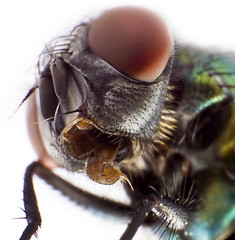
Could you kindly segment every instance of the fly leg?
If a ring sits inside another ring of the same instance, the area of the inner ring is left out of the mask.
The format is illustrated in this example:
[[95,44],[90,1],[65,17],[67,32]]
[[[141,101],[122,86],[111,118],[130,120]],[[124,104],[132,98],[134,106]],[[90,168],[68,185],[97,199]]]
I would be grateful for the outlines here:
[[28,166],[25,173],[24,182],[23,196],[25,212],[26,213],[26,217],[28,224],[23,233],[20,239],[21,240],[29,240],[33,234],[36,234],[38,229],[41,225],[41,218],[37,203],[37,201],[33,185],[33,175],[38,164],[38,162],[34,162]]
[[37,169],[35,169],[35,173],[41,178],[46,181],[47,184],[51,185],[54,189],[58,190],[66,196],[71,200],[74,201],[80,205],[87,207],[89,207],[101,212],[104,212],[108,214],[115,215],[119,217],[128,217],[133,216],[134,209],[133,206],[129,206],[121,203],[110,200],[108,200],[85,191],[68,182],[39,163],[38,164]]
[[133,203],[132,206],[130,206],[117,202],[99,197],[76,187],[59,176],[55,174],[49,169],[45,167],[39,162],[35,162],[28,166],[25,174],[24,187],[24,199],[25,211],[28,224],[23,233],[20,240],[29,240],[33,234],[36,234],[38,229],[41,225],[41,219],[33,186],[32,180],[33,174],[37,174],[41,178],[46,181],[46,183],[58,190],[66,196],[72,200],[83,206],[87,206],[93,208],[98,211],[107,213],[111,215],[115,215],[119,217],[130,217],[134,214],[136,207]]
[[121,240],[131,240],[134,236],[138,229],[144,222],[146,218],[147,215],[149,214],[155,203],[155,197],[151,194],[144,198],[142,205],[136,212],[134,216],[128,226],[126,230],[120,239]]

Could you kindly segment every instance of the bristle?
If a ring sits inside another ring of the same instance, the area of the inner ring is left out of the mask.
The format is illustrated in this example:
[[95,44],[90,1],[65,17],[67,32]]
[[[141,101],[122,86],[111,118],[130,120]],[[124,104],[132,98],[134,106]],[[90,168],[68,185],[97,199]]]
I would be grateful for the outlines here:
[[[162,196],[156,190],[154,194],[156,198],[156,203],[153,208],[152,211],[158,218],[160,221],[160,227],[159,224],[155,228],[155,233],[161,233],[161,238],[167,231],[170,239],[174,236],[179,232],[184,232],[190,222],[191,217],[193,212],[193,209],[199,205],[200,201],[195,197],[196,193],[193,183],[188,191],[186,189],[186,178],[183,184],[184,185],[180,184],[180,188],[178,194],[175,195],[178,197],[173,196],[168,192],[166,183],[163,178],[165,189],[166,187],[166,191]],[[172,192],[176,193],[176,189]]]
[[161,112],[161,116],[157,130],[157,134],[158,138],[155,142],[157,142],[161,144],[165,144],[165,143],[172,135],[177,127],[177,122],[178,122],[175,116],[176,112],[177,104],[177,89],[178,87],[176,82],[168,84],[168,90],[167,95],[165,101],[165,105]]
[[165,115],[174,115],[175,114],[175,110],[166,108],[163,108],[162,110],[162,114]]
[[173,128],[172,130],[172,128],[164,127],[165,128],[161,128],[161,132],[165,134],[166,135],[171,135],[172,133]]
[[165,196],[160,196],[160,198],[156,199],[156,203],[152,211],[155,214],[167,224],[169,229],[181,230],[185,229],[189,222],[188,209],[183,206],[184,205],[179,205],[179,204],[176,200],[169,198]]
[[164,128],[170,129],[174,129],[175,127],[176,126],[163,121],[160,121],[160,125]]
[[171,123],[176,122],[176,118],[175,120],[174,116],[168,115],[163,115],[162,114],[161,119],[167,122],[173,122]]

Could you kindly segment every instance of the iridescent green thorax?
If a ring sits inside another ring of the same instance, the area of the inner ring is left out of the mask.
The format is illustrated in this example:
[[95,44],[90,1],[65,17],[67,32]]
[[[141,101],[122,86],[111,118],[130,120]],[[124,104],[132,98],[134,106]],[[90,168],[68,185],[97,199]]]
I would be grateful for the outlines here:
[[194,48],[184,48],[179,51],[176,55],[175,71],[174,78],[180,77],[183,83],[184,87],[184,92],[183,101],[191,104],[185,104],[186,111],[197,113],[210,106],[217,103],[230,96],[235,96],[235,69],[234,71],[235,59],[231,59],[224,55],[220,54],[214,54]]
[[194,220],[191,223],[190,231],[194,234],[194,239],[210,240],[217,239],[219,235],[221,237],[218,239],[226,239],[226,234],[232,234],[228,233],[235,224],[235,206],[234,202],[235,196],[235,188],[234,184],[228,184],[228,183],[219,172],[204,172],[200,177],[201,184],[200,188],[203,195],[203,208],[196,212]]
[[190,47],[179,48],[176,53],[175,60],[171,77],[171,83],[175,82],[179,85],[179,104],[176,111],[176,117],[178,121],[178,129],[173,140],[174,149],[182,154],[190,163],[192,168],[191,172],[197,188],[197,195],[202,198],[203,203],[193,216],[184,234],[189,234],[193,236],[188,239],[200,239],[204,240],[221,239],[225,239],[227,234],[231,234],[235,225],[235,117],[235,59],[227,55]]

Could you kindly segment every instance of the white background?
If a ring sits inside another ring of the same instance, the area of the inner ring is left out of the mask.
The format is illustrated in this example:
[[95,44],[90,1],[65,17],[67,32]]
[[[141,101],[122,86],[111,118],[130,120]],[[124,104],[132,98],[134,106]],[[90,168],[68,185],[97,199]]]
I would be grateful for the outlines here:
[[[47,43],[51,38],[68,33],[72,28],[82,20],[89,18],[106,9],[111,7],[125,5],[134,5],[146,7],[162,15],[172,30],[173,36],[183,42],[190,42],[200,46],[217,48],[235,51],[235,5],[233,0],[216,1],[204,0],[191,1],[185,0],[164,0],[160,1],[156,0],[150,1],[126,0],[112,1],[118,3],[111,3],[103,0],[95,1],[86,0],[82,1],[64,0],[46,0],[36,1],[17,0],[1,2],[0,13],[0,29],[1,33],[0,40],[0,121],[0,144],[1,154],[0,161],[1,165],[0,172],[0,239],[18,239],[26,224],[25,220],[13,219],[25,216],[19,207],[23,207],[22,197],[23,177],[26,166],[37,158],[29,142],[25,125],[25,108],[20,109],[9,121],[8,118],[20,102],[30,86],[35,80],[35,67],[38,56]],[[50,239],[118,239],[125,225],[119,226],[110,222],[108,218],[105,223],[100,221],[92,222],[95,214],[91,213],[85,219],[84,210],[79,208],[57,192],[52,190],[36,178],[40,208],[42,212],[43,224],[42,228],[39,232],[39,239],[45,240]]]

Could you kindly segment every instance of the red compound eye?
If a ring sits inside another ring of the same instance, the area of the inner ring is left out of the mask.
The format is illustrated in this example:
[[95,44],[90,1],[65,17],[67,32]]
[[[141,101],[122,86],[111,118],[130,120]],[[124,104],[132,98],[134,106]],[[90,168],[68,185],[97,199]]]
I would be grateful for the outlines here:
[[172,43],[170,35],[163,21],[155,14],[149,11],[138,8],[123,7],[110,10],[104,13],[98,18],[92,22],[88,37],[89,44],[92,51],[123,73],[132,78],[144,81],[153,81],[161,74],[165,67],[169,58],[172,46]]

